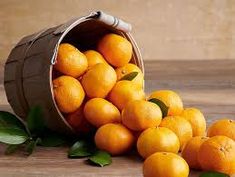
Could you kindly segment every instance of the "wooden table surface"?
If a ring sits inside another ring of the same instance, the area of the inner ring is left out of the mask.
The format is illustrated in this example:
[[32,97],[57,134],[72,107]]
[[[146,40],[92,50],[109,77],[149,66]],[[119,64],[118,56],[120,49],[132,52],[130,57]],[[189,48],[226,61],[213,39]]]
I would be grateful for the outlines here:
[[[235,119],[235,60],[224,60],[222,61],[151,61],[145,62],[146,86],[146,92],[148,93],[154,90],[161,89],[172,89],[177,91],[182,96],[185,107],[196,107],[202,110],[206,118],[208,125],[217,119],[224,117]],[[83,159],[67,159],[66,155],[68,149],[65,147],[61,148],[38,148],[34,154],[28,157],[21,152],[10,156],[4,156],[4,145],[0,145],[0,177],[27,177],[31,176],[36,177],[46,176],[51,177],[71,177],[75,176],[88,177],[142,177],[142,160],[135,155],[132,155],[120,157],[114,157],[112,165],[101,168],[87,165]],[[10,107],[7,103],[5,96],[3,85],[1,84],[0,87],[0,110],[6,110],[11,111]],[[191,171],[190,176],[193,177],[197,177],[201,172]],[[2,83],[3,77],[4,76],[0,75],[0,83]]]

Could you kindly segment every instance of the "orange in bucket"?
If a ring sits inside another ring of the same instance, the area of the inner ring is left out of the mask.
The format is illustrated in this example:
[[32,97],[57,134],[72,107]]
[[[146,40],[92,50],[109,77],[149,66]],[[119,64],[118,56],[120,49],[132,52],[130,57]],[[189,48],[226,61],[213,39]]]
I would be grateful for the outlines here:
[[57,68],[55,69],[66,75],[68,75],[76,78],[80,76],[87,70],[88,64],[86,56],[75,47],[72,45],[67,43],[63,43],[59,45],[59,47],[57,56],[57,60],[55,66],[53,67]]
[[116,67],[121,67],[128,63],[131,59],[132,55],[132,46],[130,42],[125,38],[119,35],[115,34],[107,34],[99,41],[98,46],[98,50],[105,58],[107,62]]

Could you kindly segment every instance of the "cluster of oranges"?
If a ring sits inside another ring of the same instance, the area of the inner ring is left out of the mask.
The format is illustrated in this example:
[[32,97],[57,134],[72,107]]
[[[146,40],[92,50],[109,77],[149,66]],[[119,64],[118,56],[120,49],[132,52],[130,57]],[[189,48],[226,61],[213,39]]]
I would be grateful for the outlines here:
[[[96,50],[89,50],[82,53],[72,45],[67,43],[61,43],[58,50],[57,61],[55,68],[57,74],[53,81],[54,96],[58,107],[65,117],[68,123],[79,133],[88,133],[95,129],[96,131],[94,139],[97,147],[108,152],[113,155],[120,155],[125,153],[135,147],[142,158],[145,159],[143,167],[143,171],[144,177],[187,177],[189,174],[189,167],[195,169],[212,170],[231,174],[235,173],[235,122],[228,119],[222,119],[212,125],[206,134],[206,121],[201,111],[195,108],[184,108],[183,103],[180,97],[176,92],[169,90],[161,90],[152,92],[148,98],[144,92],[143,88],[144,76],[139,67],[129,62],[131,61],[133,51],[131,43],[122,36],[115,34],[107,34],[98,42]],[[134,77],[126,77],[133,73],[136,73]],[[163,111],[164,105],[167,110]],[[181,151],[181,156],[177,154]]]

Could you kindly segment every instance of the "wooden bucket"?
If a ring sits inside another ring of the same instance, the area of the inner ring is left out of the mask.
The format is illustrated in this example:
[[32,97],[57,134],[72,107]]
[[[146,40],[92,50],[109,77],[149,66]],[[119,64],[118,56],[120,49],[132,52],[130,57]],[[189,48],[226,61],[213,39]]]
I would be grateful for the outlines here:
[[67,42],[72,44],[80,50],[92,49],[100,38],[107,33],[116,33],[123,36],[131,42],[133,46],[133,54],[131,62],[139,66],[144,74],[144,68],[142,58],[139,50],[135,42],[130,33],[131,25],[123,21],[101,11],[93,12],[90,15],[79,18],[73,19],[65,23],[55,27],[43,30],[37,33],[24,37],[12,50],[5,64],[4,83],[6,93],[8,101],[14,111],[20,118],[25,119],[30,107],[37,105],[41,105],[43,112],[45,121],[48,127],[56,131],[67,134],[73,134],[75,131],[66,121],[57,106],[53,95],[52,76],[53,65],[56,59],[58,47],[61,42]]

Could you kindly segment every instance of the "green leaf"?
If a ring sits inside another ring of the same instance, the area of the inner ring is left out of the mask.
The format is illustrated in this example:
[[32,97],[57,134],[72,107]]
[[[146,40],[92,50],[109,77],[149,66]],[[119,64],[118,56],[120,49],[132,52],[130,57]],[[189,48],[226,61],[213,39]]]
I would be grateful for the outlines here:
[[27,117],[27,124],[29,131],[38,135],[39,134],[43,133],[43,132],[45,128],[45,126],[43,118],[42,111],[41,107],[37,106],[31,108]]
[[38,144],[45,147],[54,147],[59,146],[65,144],[66,141],[64,137],[63,137],[58,134],[52,133],[54,132],[49,132],[45,137],[44,135],[41,139],[41,142]]
[[38,138],[35,140],[29,140],[26,145],[25,149],[28,155],[31,155],[34,151],[37,145],[41,140],[42,139]]
[[0,111],[0,126],[3,127],[13,127],[23,129],[25,130],[25,124],[16,116],[11,113],[4,111]]
[[22,144],[17,144],[19,145],[8,145],[5,151],[5,154],[7,155],[14,154],[12,153],[16,152],[17,148],[18,150]]
[[29,137],[25,130],[19,129],[20,128],[9,127],[11,128],[4,127],[0,127],[0,142],[7,144],[21,144],[25,142]]
[[111,155],[108,153],[104,151],[100,151],[100,150],[98,151],[93,155],[91,157],[90,156],[88,160],[97,165],[102,167],[106,165],[108,165],[112,163]]
[[209,171],[207,172],[202,172],[204,173],[200,174],[200,177],[229,177],[229,175],[223,173],[217,172]]
[[71,148],[70,148],[68,152],[68,156],[69,158],[73,158],[86,157],[92,155],[94,152],[94,147],[91,147],[93,146],[89,143],[85,141],[81,140],[76,142],[75,142]]
[[138,72],[132,72],[130,73],[125,75],[119,80],[127,80],[132,81],[138,74]]
[[169,108],[169,107],[166,106],[165,103],[158,99],[154,98],[151,99],[147,101],[149,101],[154,103],[158,105],[160,108],[161,109],[163,118],[167,116]]

